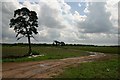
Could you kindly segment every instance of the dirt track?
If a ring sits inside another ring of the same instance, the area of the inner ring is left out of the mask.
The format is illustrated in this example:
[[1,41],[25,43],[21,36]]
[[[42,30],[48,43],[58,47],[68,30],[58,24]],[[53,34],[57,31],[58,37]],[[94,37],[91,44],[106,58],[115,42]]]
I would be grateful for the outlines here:
[[107,57],[107,55],[98,53],[98,54],[93,55],[89,56],[80,57],[70,58],[55,60],[50,60],[42,61],[30,62],[14,63],[3,63],[2,66],[2,77],[5,78],[51,78],[53,76],[58,74],[63,71],[62,69],[68,66],[80,63],[93,61],[103,58]]

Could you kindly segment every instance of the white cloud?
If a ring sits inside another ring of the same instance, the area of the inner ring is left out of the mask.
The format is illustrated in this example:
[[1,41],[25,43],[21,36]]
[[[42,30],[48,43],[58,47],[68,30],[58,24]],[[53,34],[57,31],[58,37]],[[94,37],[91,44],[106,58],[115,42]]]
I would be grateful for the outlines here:
[[89,3],[87,1],[86,6],[85,10],[84,8],[84,13],[89,13],[88,7],[89,9]]
[[88,15],[86,19],[82,24],[81,22],[77,25],[84,29],[84,33],[109,33],[113,28],[113,26],[109,18],[110,18],[110,13],[108,12],[106,12],[105,3],[104,2],[100,3],[99,3],[93,2],[95,3],[90,3],[89,6],[89,8],[88,8],[90,12],[89,14],[88,12]]
[[[0,44],[2,41],[2,27],[0,27]],[[2,3],[0,1],[0,16],[2,16],[2,10],[1,12],[2,8]],[[2,26],[2,17],[0,17],[0,26]]]
[[106,5],[107,11],[111,13],[110,20],[112,21],[113,27],[119,28],[118,27],[118,0],[107,0],[107,4]]
[[[3,15],[2,22],[3,23],[2,28],[3,34],[2,39],[3,37],[3,42],[16,42],[15,35],[14,31],[11,29],[9,29],[9,21],[13,16],[13,14],[14,10],[22,7],[25,6],[31,10],[33,10],[37,12],[38,16],[39,28],[38,27],[39,34],[34,36],[36,37],[36,39],[40,42],[51,42],[54,40],[59,40],[64,41],[68,43],[77,43],[96,44],[117,44],[117,34],[115,34],[117,29],[117,23],[116,22],[117,18],[115,10],[117,10],[117,6],[112,4],[108,1],[105,5],[105,3],[90,3],[86,3],[86,7],[84,11],[87,15],[79,15],[81,14],[77,11],[76,10],[73,14],[71,11],[71,6],[64,2],[64,0],[52,0],[54,1],[46,0],[41,0],[38,4],[34,3],[32,4],[27,0],[22,4],[18,4],[20,3],[16,0],[12,0],[11,4],[10,2],[8,2],[2,3],[2,11]],[[18,42],[26,42],[27,40],[25,37]],[[78,2],[78,8],[80,8],[80,4]],[[36,41],[32,39],[32,42],[36,42]],[[114,27],[115,25],[116,27]],[[112,7],[113,6],[115,7]]]
[[[87,17],[84,22],[78,22],[79,32],[80,33],[79,36],[80,38],[86,36],[84,37],[88,37],[83,41],[89,40],[90,43],[93,43],[98,44],[96,43],[103,44],[108,44],[112,43],[117,44],[118,42],[118,35],[117,37],[118,28],[116,28],[114,27],[116,23],[111,20],[110,19],[111,16],[117,15],[117,13],[114,13],[114,15],[110,13],[112,12],[106,10],[108,9],[104,6],[107,5],[109,5],[104,2],[100,3],[101,2],[97,3],[95,2],[93,3],[89,3],[89,6],[87,7],[89,11],[89,14],[88,12]],[[116,6],[116,8],[115,11],[117,8]]]
[[74,19],[75,20],[80,22],[85,21],[85,19],[88,17],[85,15],[80,15],[76,10],[74,14],[73,13]]
[[81,7],[81,4],[79,2],[78,6]]

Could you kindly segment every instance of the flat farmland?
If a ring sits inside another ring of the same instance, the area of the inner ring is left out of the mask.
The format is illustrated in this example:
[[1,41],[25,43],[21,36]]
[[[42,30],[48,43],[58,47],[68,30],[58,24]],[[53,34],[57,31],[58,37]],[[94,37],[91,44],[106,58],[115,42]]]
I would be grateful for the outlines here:
[[[91,46],[93,47],[89,46],[36,46],[32,45],[32,52],[36,54],[36,53],[40,55],[42,55],[42,56],[34,58],[22,57],[27,54],[28,50],[28,46],[24,45],[20,46],[20,45],[15,46],[9,45],[5,46],[7,45],[3,45],[2,48],[2,54],[3,62],[14,62],[29,61],[45,60],[52,59],[60,59],[72,57],[77,57],[90,55],[89,52],[97,52],[111,54],[118,54],[118,47],[95,47]],[[20,57],[22,58],[17,58]]]
[[20,57],[26,55],[28,51],[28,47],[26,46],[2,46],[2,52],[3,62],[10,61],[10,62],[13,61],[11,62],[18,61],[18,62],[21,61],[19,62],[24,61],[32,61],[36,60],[34,61],[39,60],[54,59],[59,59],[71,57],[75,57],[88,55],[90,54],[86,52],[81,50],[71,49],[72,48],[68,49],[70,48],[58,47],[44,46],[33,46],[32,49],[33,53],[36,53],[40,55],[44,55],[36,58],[32,58],[32,59],[27,57],[26,59],[26,57],[18,58],[15,59],[15,57]]
[[[41,56],[28,58],[31,56],[23,56],[27,54],[28,50],[28,46],[24,45],[20,46],[20,45],[15,46],[11,45],[3,45],[2,48],[2,60],[3,78],[14,78],[12,77],[19,78],[52,78],[56,79],[61,78],[59,79],[68,78],[89,78],[93,78],[97,79],[99,78],[103,78],[110,79],[108,78],[118,79],[119,73],[119,63],[118,56],[119,58],[118,51],[118,47],[109,47],[103,46],[105,47],[91,46],[38,46],[32,45],[32,52],[35,54],[43,55]],[[95,53],[96,54],[91,54],[91,53]],[[14,74],[19,73],[16,75]]]

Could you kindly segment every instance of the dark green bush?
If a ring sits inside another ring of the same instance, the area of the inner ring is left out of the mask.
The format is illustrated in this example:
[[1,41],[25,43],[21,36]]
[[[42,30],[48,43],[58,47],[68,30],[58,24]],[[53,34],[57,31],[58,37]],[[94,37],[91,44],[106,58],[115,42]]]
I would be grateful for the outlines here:
[[32,55],[39,55],[39,52],[36,51],[32,51]]

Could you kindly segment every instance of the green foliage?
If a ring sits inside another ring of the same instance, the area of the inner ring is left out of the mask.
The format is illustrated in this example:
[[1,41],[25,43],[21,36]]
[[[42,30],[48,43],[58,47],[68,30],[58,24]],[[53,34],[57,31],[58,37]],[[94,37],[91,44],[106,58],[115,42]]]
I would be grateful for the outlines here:
[[[29,37],[27,36],[30,35],[32,37],[33,32],[35,34],[37,34],[38,33],[36,28],[38,27],[38,23],[37,18],[38,20],[37,13],[35,11],[31,11],[25,7],[23,7],[23,8],[15,10],[14,13],[14,18],[10,19],[10,25],[9,23],[10,27],[10,28],[14,28],[15,32],[17,33],[16,37],[18,37],[18,38],[16,39],[18,40],[24,36]],[[18,36],[19,36],[19,34],[24,35],[19,37]]]
[[63,73],[55,77],[58,78],[118,78],[119,74],[118,76],[118,59],[112,59],[110,60],[104,61],[100,61],[92,62],[82,63],[76,66],[72,67],[66,68]]
[[32,55],[39,55],[40,53],[36,51],[32,51]]

